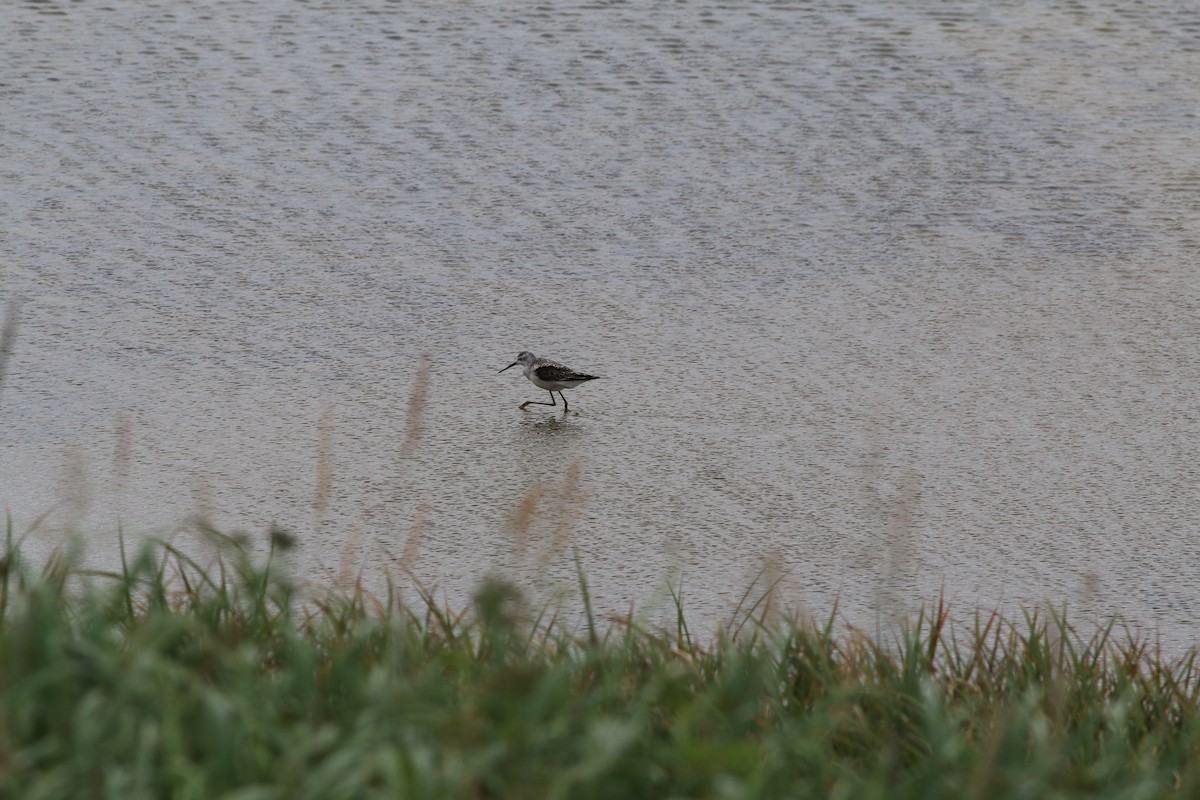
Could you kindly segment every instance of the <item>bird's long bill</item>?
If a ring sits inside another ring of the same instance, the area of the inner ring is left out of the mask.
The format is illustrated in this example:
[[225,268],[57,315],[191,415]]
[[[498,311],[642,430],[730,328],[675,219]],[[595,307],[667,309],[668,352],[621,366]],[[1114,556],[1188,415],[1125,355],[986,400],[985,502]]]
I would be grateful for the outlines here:
[[499,371],[498,374],[512,367],[512,366],[516,366],[519,362],[513,362],[513,363],[507,366]]

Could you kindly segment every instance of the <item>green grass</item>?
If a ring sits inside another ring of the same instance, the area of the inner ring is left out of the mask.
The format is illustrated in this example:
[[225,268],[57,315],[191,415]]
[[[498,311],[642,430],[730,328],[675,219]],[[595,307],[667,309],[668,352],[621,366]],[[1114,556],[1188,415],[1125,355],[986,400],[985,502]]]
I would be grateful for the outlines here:
[[738,625],[703,642],[687,629],[682,607],[673,630],[651,632],[628,620],[587,619],[575,627],[526,611],[518,588],[497,579],[480,585],[472,608],[452,612],[429,597],[415,608],[357,591],[315,597],[299,591],[267,561],[256,566],[238,545],[225,541],[218,561],[202,567],[166,543],[151,544],[112,575],[84,572],[64,555],[37,569],[23,563],[11,540],[0,567],[0,798],[661,798],[674,797],[1001,798],[1200,797],[1200,734],[1194,653],[1171,662],[1109,627],[1081,640],[1062,616],[1033,614],[1014,622],[982,614],[954,626],[945,607],[935,607],[883,642],[828,621],[774,620],[748,594]]

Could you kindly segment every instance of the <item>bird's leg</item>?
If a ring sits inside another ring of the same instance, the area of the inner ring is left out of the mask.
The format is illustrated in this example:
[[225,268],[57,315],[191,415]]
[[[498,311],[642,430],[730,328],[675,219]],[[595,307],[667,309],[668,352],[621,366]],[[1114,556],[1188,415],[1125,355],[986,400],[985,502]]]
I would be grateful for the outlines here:
[[[564,403],[564,413],[567,413],[569,410],[565,396],[560,390],[558,395],[563,399]],[[552,395],[553,397],[553,392]]]
[[[546,403],[542,401],[527,401],[520,406],[519,405],[519,410],[524,410],[527,405],[534,404],[553,406],[556,406],[557,404],[555,400],[553,391],[550,391],[552,402],[550,403]],[[566,402],[564,396],[564,404]]]

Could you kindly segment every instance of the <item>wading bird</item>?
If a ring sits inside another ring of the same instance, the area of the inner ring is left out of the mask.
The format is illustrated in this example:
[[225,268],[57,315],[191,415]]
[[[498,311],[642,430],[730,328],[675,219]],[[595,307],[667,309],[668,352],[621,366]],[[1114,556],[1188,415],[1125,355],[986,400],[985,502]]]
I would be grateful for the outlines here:
[[537,386],[550,392],[552,403],[540,401],[527,401],[519,407],[522,411],[530,404],[557,406],[554,396],[556,390],[563,400],[564,412],[570,411],[562,391],[601,377],[578,372],[560,363],[544,358],[536,357],[531,351],[521,351],[515,361],[498,372],[502,372],[514,366],[522,365],[524,376]]

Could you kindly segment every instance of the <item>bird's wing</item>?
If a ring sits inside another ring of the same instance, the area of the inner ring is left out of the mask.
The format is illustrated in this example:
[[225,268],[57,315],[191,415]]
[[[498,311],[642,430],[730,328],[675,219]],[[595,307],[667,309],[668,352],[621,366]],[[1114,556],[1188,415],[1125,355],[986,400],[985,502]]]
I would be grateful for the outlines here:
[[550,382],[573,381],[583,381],[593,379],[598,377],[577,372],[561,364],[544,364],[537,367],[534,371],[538,378],[544,381]]

